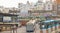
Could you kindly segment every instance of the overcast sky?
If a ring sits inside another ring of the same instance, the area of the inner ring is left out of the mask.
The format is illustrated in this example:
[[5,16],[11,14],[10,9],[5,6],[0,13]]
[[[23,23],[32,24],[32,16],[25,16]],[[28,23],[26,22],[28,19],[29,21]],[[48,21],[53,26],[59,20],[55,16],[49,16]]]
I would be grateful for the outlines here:
[[18,3],[26,3],[27,1],[36,3],[38,0],[0,0],[0,6],[9,7],[17,7],[18,5]]
[[37,0],[0,0],[0,6],[9,7],[17,7],[18,5],[18,3],[26,3],[26,1],[33,2],[37,2]]

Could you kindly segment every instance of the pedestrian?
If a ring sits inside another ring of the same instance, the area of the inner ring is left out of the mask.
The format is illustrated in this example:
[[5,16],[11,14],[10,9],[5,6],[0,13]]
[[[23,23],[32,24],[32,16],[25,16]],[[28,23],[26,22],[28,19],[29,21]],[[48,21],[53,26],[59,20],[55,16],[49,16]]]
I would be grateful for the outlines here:
[[0,28],[0,33],[1,31],[1,26]]

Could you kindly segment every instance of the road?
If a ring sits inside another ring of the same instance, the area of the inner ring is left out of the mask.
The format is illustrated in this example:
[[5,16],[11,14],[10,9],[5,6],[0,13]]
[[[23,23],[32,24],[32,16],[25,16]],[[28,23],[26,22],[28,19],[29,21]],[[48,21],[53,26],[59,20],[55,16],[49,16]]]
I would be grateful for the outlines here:
[[[26,28],[27,27],[23,26],[17,29],[17,33],[30,33],[28,32],[26,32]],[[34,32],[30,32],[32,33],[40,33],[39,25],[37,24],[36,23],[36,27]],[[0,32],[1,33],[12,33],[14,32],[12,31],[3,31],[5,32]],[[14,33],[16,33],[16,29],[15,32]]]
[[[23,26],[17,29],[17,33],[40,33],[39,25],[37,24],[36,23],[36,27],[34,32],[26,32],[26,28],[27,27]],[[12,33],[14,32],[12,31],[3,31],[5,32],[0,32],[1,33]],[[54,31],[51,33],[56,33],[56,31]],[[58,30],[57,31],[58,33],[60,30],[60,29]],[[16,29],[15,32],[14,33],[16,33]]]

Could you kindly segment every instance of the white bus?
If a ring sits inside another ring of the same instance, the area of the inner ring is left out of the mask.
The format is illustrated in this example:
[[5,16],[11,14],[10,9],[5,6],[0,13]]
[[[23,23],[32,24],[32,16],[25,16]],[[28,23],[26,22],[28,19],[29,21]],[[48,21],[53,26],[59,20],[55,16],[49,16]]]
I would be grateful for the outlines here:
[[26,31],[29,32],[34,32],[35,28],[36,20],[29,20],[31,21],[27,22],[26,27]]

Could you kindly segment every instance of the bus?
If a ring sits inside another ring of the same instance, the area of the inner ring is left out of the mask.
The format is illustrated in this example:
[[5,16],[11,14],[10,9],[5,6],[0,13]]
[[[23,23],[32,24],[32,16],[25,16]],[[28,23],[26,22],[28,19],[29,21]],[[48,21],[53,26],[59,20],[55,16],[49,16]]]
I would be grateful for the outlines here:
[[43,33],[50,33],[52,28],[53,23],[51,23],[55,20],[47,20],[40,22],[40,33],[42,32]]
[[26,23],[26,31],[29,32],[34,32],[35,28],[36,20],[30,20],[30,21]]

